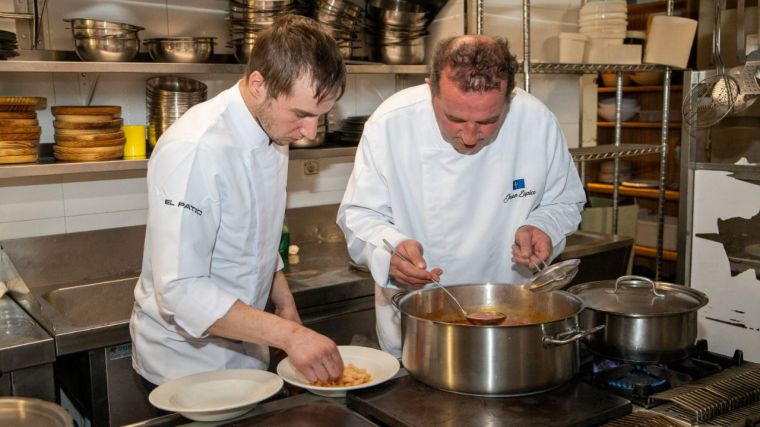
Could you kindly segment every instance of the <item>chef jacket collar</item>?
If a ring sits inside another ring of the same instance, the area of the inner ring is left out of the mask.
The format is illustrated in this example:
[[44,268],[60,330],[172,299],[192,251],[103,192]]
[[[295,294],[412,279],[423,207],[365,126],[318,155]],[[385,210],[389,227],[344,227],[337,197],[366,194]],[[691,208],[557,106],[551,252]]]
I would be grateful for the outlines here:
[[251,144],[252,148],[269,146],[271,141],[268,135],[261,126],[245,104],[238,83],[232,89],[231,99],[229,105],[229,110],[231,113],[233,126],[235,131],[238,135],[239,139],[247,144]]

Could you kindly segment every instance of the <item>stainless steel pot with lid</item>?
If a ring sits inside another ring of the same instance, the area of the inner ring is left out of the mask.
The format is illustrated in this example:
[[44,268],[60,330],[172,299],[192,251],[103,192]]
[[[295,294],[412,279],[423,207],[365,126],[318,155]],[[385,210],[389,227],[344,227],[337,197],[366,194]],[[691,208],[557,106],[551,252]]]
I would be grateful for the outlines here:
[[597,281],[576,285],[567,290],[582,299],[586,307],[580,315],[580,324],[583,329],[602,325],[606,326],[603,333],[590,336],[587,340],[590,350],[605,357],[639,363],[655,363],[679,360],[689,356],[692,351],[697,332],[697,310],[708,303],[708,298],[704,293],[684,286],[662,282],[655,282],[642,276],[623,276],[616,280]]

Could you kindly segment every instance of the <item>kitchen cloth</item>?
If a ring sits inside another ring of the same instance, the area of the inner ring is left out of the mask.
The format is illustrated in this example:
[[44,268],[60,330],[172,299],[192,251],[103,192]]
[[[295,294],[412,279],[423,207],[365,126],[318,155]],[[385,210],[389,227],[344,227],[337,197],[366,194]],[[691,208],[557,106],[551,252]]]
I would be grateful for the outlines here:
[[4,296],[7,291],[15,292],[21,294],[28,294],[29,290],[25,282],[19,275],[11,260],[0,246],[0,298]]

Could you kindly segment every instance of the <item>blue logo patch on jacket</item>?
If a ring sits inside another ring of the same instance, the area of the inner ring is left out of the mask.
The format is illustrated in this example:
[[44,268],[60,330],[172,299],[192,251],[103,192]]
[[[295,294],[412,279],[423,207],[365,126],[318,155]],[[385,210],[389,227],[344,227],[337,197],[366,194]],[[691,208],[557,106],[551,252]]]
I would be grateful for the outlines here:
[[513,180],[513,190],[524,189],[525,187],[525,180],[523,179],[515,179],[517,180]]

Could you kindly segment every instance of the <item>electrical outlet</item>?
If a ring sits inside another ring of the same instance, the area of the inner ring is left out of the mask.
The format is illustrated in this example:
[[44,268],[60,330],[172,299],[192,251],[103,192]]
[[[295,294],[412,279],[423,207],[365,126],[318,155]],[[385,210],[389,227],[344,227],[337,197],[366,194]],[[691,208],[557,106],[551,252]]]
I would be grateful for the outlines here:
[[304,174],[307,175],[314,175],[319,174],[320,168],[320,164],[318,159],[314,159],[312,160],[306,160],[303,165],[304,165]]

